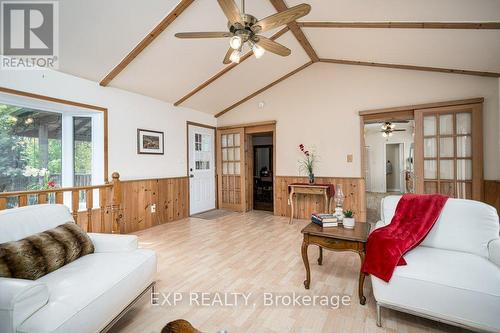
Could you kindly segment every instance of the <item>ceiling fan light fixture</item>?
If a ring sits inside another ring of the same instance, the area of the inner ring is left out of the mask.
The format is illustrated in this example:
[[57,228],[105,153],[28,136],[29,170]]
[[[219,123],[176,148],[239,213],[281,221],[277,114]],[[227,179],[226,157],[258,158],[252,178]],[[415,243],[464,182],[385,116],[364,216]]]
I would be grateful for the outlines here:
[[256,58],[259,59],[264,55],[265,51],[266,50],[254,42],[253,41],[250,43],[253,52]]
[[230,47],[235,50],[239,50],[242,45],[242,38],[239,36],[233,36],[230,40]]
[[240,51],[238,50],[233,50],[233,51],[230,56],[229,60],[234,63],[239,63],[240,61]]

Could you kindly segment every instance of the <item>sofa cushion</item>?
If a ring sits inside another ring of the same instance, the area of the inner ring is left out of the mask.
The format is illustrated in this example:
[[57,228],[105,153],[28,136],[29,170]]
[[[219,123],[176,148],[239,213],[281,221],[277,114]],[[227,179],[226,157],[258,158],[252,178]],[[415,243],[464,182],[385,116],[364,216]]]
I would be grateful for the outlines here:
[[59,204],[42,204],[40,205],[34,205],[0,211],[0,243],[19,240],[27,237],[33,234],[54,228],[60,225],[74,220],[67,206]]
[[[431,247],[466,252],[479,255],[488,258],[489,254],[488,249],[488,243],[492,240],[498,238],[500,230],[499,218],[496,209],[484,203],[472,200],[458,199],[454,199],[450,198],[443,209],[439,218],[421,245]],[[398,202],[401,196],[389,196],[383,199],[382,206],[382,217],[384,224],[388,224],[392,219]]]
[[389,284],[372,276],[373,292],[377,301],[383,304],[397,306],[433,317],[443,319],[484,330],[497,331],[500,326],[500,283],[500,269],[488,259],[469,253],[419,246],[404,256],[408,265],[397,267]]
[[94,247],[91,240],[83,230],[73,222],[69,222],[52,229],[32,235],[21,240],[4,243],[0,244],[0,277],[18,278],[23,279],[35,280],[83,256],[94,252]]
[[45,283],[49,290],[50,298],[48,303],[29,318],[17,329],[17,333],[26,332],[62,332],[82,333],[100,331],[132,301],[137,297],[140,291],[145,289],[153,280],[156,269],[156,254],[150,250],[141,249],[129,252],[96,253],[85,256],[41,278],[37,282]]

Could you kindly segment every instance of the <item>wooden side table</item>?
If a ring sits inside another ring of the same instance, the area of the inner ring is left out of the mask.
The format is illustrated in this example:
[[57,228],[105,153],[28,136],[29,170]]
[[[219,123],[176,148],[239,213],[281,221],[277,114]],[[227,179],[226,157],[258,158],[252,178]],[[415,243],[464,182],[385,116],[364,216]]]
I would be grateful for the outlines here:
[[295,204],[294,195],[296,199],[296,194],[300,194],[319,195],[323,196],[325,201],[325,212],[330,212],[330,207],[329,203],[330,197],[329,190],[330,192],[331,185],[307,184],[288,184],[289,192],[289,199],[291,208],[289,225],[292,224],[293,220],[294,212],[295,208]]
[[352,251],[359,254],[361,262],[358,283],[358,293],[361,306],[366,303],[366,298],[363,291],[365,276],[361,271],[361,267],[364,261],[365,255],[365,246],[369,232],[370,226],[368,223],[356,223],[354,229],[346,229],[340,226],[338,227],[323,228],[316,224],[310,223],[301,231],[303,235],[302,256],[306,271],[306,279],[304,282],[305,289],[309,289],[311,280],[310,273],[310,269],[307,251],[310,244],[318,245],[320,252],[317,264],[322,265],[323,257],[323,249],[338,251]]

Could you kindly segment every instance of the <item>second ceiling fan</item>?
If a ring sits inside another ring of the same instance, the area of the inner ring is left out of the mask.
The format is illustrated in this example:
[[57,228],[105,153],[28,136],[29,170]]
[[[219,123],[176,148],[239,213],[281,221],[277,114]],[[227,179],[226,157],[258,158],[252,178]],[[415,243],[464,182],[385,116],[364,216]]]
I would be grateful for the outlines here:
[[291,50],[284,46],[268,38],[258,34],[278,27],[289,23],[308,14],[311,10],[311,6],[307,4],[301,4],[259,20],[255,17],[249,14],[245,13],[245,1],[242,0],[241,12],[233,0],[217,0],[228,21],[228,32],[190,32],[176,33],[175,36],[179,38],[230,38],[230,46],[223,60],[223,64],[235,63],[239,63],[243,47],[246,42],[258,59],[267,51],[274,53],[281,56],[287,56],[291,54]]

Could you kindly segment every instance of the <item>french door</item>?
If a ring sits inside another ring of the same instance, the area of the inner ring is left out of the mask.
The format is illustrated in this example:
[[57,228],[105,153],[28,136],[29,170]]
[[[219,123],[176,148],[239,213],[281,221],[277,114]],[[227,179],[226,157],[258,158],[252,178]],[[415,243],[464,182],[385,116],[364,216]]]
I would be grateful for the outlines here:
[[468,199],[481,200],[483,195],[483,173],[482,122],[482,104],[470,104],[466,105],[450,106],[415,110],[415,153],[416,193],[440,193],[451,197]]
[[233,129],[217,130],[217,164],[218,196],[219,208],[240,211],[245,211],[245,155],[244,128],[231,128]]
[[188,129],[189,170],[190,204],[190,215],[191,215],[217,208],[216,207],[215,194],[215,155],[214,142],[215,130],[212,128],[197,126],[189,124]]

